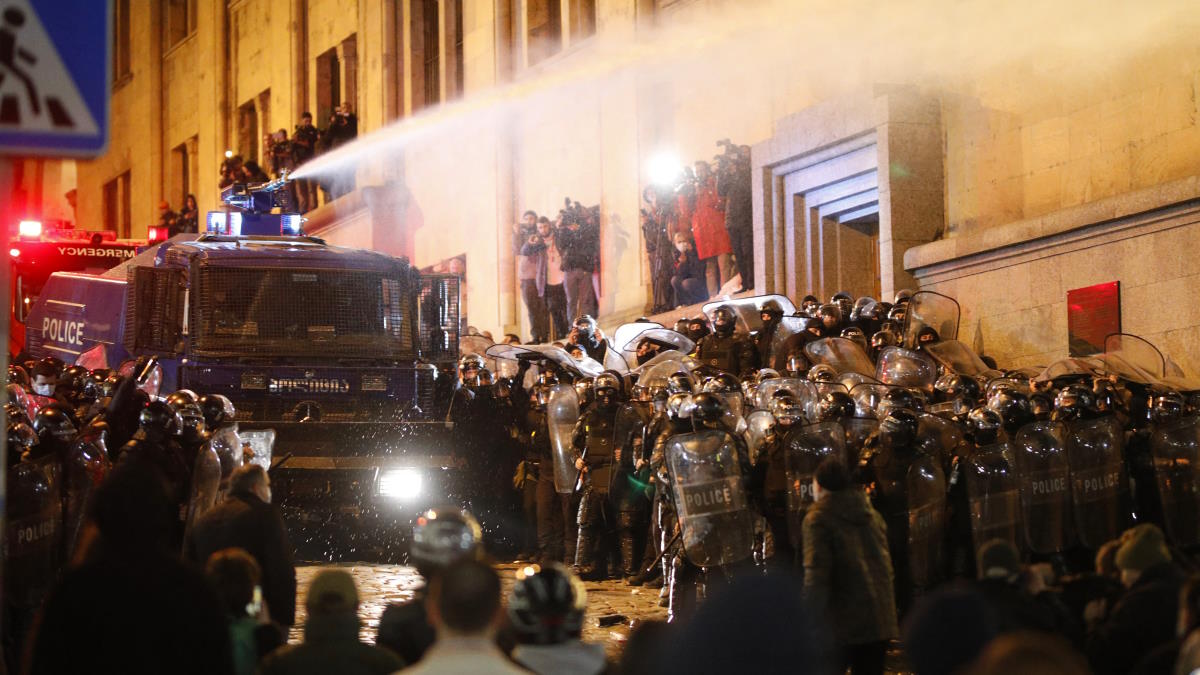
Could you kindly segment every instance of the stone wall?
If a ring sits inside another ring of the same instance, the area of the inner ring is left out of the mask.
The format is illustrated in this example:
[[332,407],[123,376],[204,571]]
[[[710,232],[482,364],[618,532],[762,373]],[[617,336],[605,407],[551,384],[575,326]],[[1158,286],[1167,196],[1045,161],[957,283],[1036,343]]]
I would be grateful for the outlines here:
[[1122,331],[1147,338],[1193,375],[1200,372],[1200,308],[1194,300],[1200,293],[1200,271],[1194,262],[1200,258],[1200,177],[1190,177],[1029,219],[991,228],[975,235],[958,237],[910,249],[904,261],[922,287],[957,298],[961,306],[960,339],[994,357],[1001,366],[1045,365],[1068,354],[1066,291],[1106,282],[1120,281]]

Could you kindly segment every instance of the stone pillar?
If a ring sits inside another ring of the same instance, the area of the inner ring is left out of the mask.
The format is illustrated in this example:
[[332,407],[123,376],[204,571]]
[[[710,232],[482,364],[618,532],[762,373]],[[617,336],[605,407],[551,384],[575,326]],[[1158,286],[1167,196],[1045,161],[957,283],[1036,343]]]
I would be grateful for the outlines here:
[[878,176],[879,187],[881,295],[888,300],[897,290],[916,287],[916,282],[904,268],[903,255],[908,248],[932,241],[944,224],[944,182],[942,130],[938,98],[919,95],[915,90],[902,89],[877,97],[876,102],[878,147],[879,151]]

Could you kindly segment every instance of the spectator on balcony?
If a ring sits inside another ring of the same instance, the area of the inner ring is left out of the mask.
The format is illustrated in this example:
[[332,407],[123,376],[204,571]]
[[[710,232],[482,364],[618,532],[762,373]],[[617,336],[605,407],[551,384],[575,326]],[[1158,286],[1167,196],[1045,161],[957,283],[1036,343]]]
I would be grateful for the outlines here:
[[180,233],[198,233],[198,207],[196,198],[194,194],[188,194],[184,200],[184,204],[179,213],[176,219],[174,227],[169,229],[170,237]]
[[676,250],[674,268],[674,274],[671,278],[671,282],[675,295],[675,302],[680,306],[686,306],[703,302],[709,298],[705,285],[705,277],[704,266],[697,256],[689,236],[684,232],[676,232],[674,241]]
[[585,315],[596,316],[598,312],[598,304],[593,284],[592,276],[597,267],[599,255],[599,236],[598,225],[590,222],[583,222],[583,218],[572,212],[564,212],[556,234],[557,246],[562,258],[562,265],[568,317],[577,317]]
[[703,161],[695,162],[696,188],[695,211],[692,217],[692,232],[696,245],[696,253],[705,266],[705,271],[709,296],[716,295],[720,289],[732,276],[732,246],[726,226],[723,206],[717,190],[717,181],[708,163]]
[[547,267],[545,242],[537,230],[537,213],[530,210],[524,213],[521,221],[513,225],[513,247],[517,262],[517,269],[522,298],[528,314],[532,343],[543,343],[549,335],[549,316],[544,299]]
[[[311,112],[303,112],[300,121],[293,133],[291,145],[293,165],[297,167],[301,166],[315,155],[321,132],[313,125],[313,118]],[[312,180],[302,179],[295,181],[297,202],[296,206],[301,213],[313,210],[317,207],[317,198],[316,185]]]

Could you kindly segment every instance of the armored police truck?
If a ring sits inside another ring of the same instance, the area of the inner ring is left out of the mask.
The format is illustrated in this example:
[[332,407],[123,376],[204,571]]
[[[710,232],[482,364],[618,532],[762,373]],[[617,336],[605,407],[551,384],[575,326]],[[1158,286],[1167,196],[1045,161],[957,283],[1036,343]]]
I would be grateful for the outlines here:
[[235,403],[240,428],[274,434],[272,486],[297,541],[352,536],[359,553],[379,546],[370,533],[387,531],[386,540],[422,505],[451,502],[478,489],[462,471],[471,458],[456,456],[446,418],[458,351],[458,277],[420,274],[407,261],[376,252],[338,247],[302,233],[299,215],[277,213],[282,181],[254,188],[238,185],[225,189],[223,201],[242,210],[209,213],[205,234],[179,235],[102,274],[56,273],[50,277],[30,313],[26,347],[33,357],[52,355],[93,368],[117,368],[144,354],[158,357],[162,395],[181,388],[227,396]]

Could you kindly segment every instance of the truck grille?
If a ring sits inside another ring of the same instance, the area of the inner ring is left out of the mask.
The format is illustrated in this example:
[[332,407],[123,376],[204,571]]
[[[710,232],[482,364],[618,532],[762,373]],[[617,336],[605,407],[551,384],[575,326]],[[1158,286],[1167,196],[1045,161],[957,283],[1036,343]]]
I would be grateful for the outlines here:
[[357,270],[244,268],[201,265],[198,274],[197,292],[193,293],[192,327],[194,351],[201,355],[363,357],[402,360],[414,357],[413,300],[409,280],[399,270],[394,274]]

